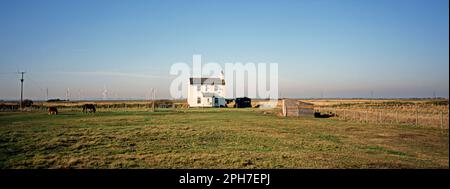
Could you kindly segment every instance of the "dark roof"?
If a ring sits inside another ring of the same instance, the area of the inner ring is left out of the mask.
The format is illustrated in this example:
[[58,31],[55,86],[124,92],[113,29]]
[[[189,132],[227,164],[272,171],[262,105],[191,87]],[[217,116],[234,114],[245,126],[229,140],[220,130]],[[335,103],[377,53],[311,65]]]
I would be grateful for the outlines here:
[[225,85],[225,81],[219,78],[190,78],[190,82],[191,86],[193,84],[199,84],[203,85],[204,84],[208,84],[213,85],[211,84],[218,85]]

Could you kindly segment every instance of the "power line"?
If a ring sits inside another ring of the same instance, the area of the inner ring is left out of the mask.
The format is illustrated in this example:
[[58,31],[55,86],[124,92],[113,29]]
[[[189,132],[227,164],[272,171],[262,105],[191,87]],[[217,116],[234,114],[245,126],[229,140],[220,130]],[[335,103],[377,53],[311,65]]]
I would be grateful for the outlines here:
[[35,80],[28,76],[25,77],[30,81],[38,88],[43,92],[45,91],[43,87],[41,86],[43,85],[41,85]]
[[6,75],[7,74],[17,74],[17,72],[0,72],[0,74]]
[[41,82],[38,82],[30,77],[29,76],[25,76],[26,78],[27,79],[32,82],[34,86],[35,86],[40,90],[42,95],[45,95],[45,97],[48,101],[48,88],[45,88],[45,89],[41,86],[44,86],[39,83]]

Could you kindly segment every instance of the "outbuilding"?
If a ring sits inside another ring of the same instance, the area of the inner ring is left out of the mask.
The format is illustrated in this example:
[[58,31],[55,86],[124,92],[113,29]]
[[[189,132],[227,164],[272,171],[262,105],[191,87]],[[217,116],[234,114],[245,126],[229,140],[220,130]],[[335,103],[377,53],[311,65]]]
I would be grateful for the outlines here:
[[314,105],[310,103],[308,103],[293,99],[283,99],[282,102],[282,116],[287,117],[314,117]]
[[234,107],[237,108],[245,108],[252,107],[251,103],[251,99],[247,97],[243,97],[241,98],[237,98],[235,99],[235,103]]

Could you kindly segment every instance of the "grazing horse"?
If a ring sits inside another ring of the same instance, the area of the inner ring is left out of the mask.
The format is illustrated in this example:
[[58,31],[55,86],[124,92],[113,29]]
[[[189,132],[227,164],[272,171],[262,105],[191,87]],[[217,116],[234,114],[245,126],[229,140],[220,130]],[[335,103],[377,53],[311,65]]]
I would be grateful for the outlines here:
[[58,111],[56,107],[49,107],[48,110],[48,114],[51,115],[57,115],[58,113]]
[[82,106],[83,108],[82,112],[87,113],[95,113],[96,111],[95,105],[91,104],[85,104]]

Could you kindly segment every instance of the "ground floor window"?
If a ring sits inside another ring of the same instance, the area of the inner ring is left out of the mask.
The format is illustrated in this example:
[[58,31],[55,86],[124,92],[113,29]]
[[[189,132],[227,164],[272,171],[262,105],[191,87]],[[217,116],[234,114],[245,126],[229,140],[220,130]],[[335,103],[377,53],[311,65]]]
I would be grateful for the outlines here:
[[201,98],[198,97],[197,100],[197,104],[200,104],[201,102]]
[[218,98],[214,98],[214,103],[216,104],[220,103],[218,101],[220,100]]

